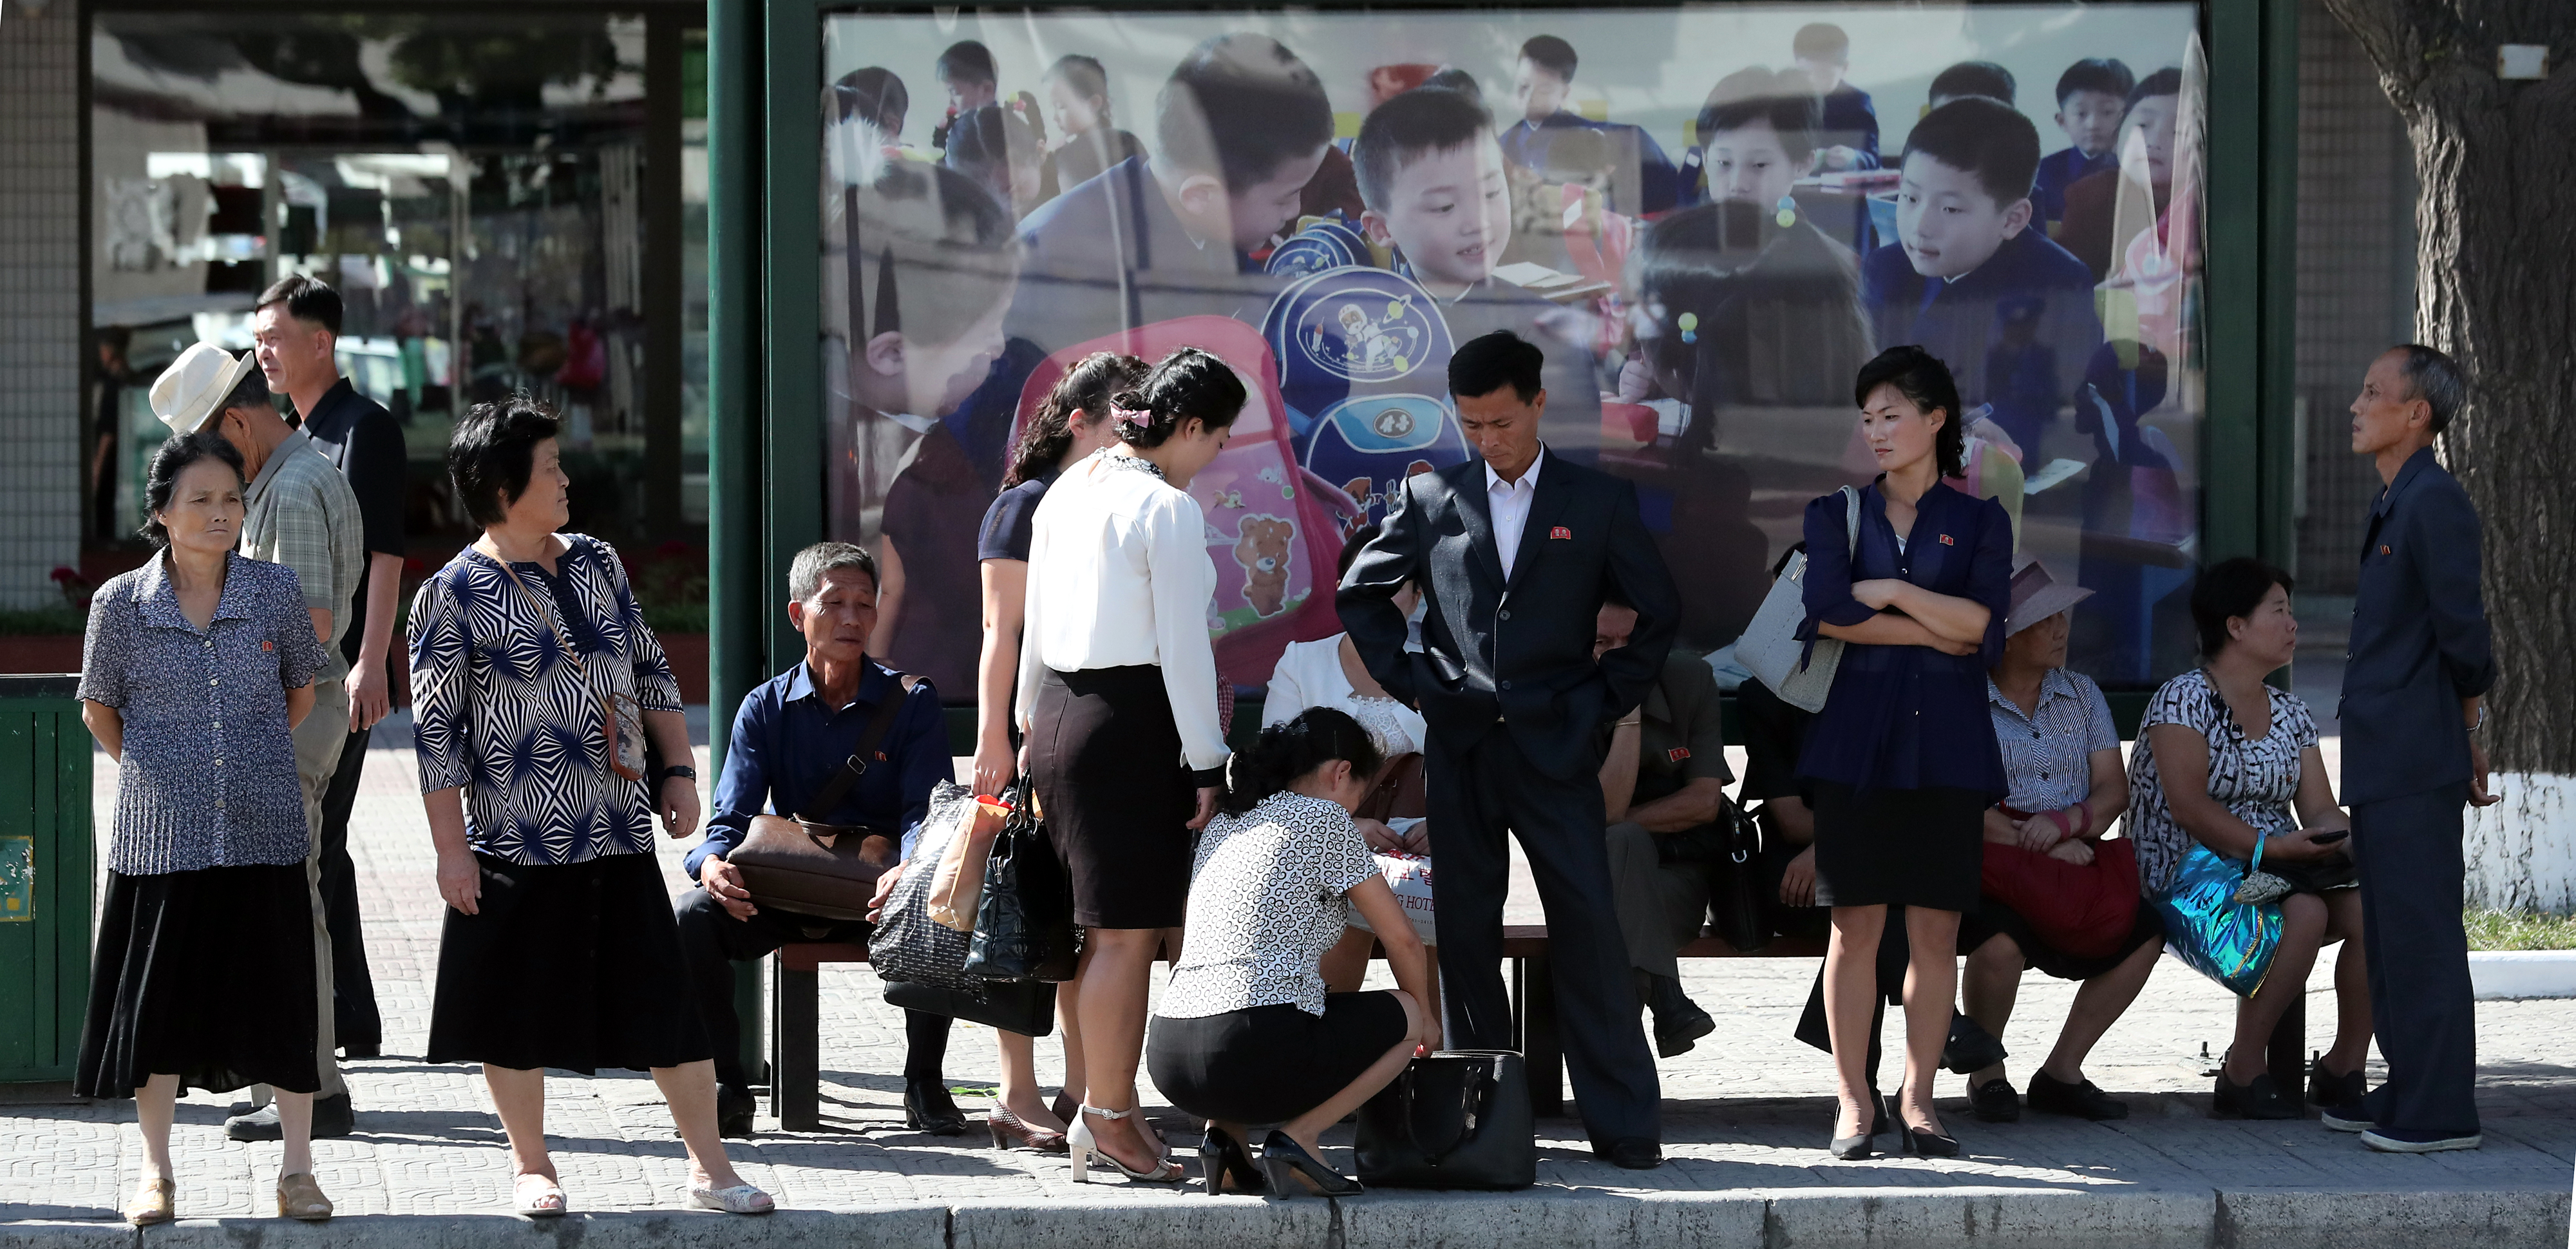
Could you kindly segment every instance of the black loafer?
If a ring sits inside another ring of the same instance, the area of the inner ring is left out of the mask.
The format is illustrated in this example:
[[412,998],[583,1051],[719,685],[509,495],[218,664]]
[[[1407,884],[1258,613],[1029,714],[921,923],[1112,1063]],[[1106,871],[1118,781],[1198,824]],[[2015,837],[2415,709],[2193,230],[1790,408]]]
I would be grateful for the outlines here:
[[1655,976],[1648,999],[1654,1017],[1653,1037],[1659,1057],[1676,1057],[1694,1049],[1696,1040],[1713,1032],[1715,1025],[1713,1018],[1688,997],[1677,980]]
[[959,1136],[965,1133],[965,1117],[950,1096],[943,1080],[907,1080],[903,1101],[907,1127],[935,1136]]
[[2130,1113],[2126,1103],[2110,1097],[2088,1079],[2071,1085],[2036,1071],[2030,1078],[2027,1094],[2028,1103],[2033,1110],[2096,1121],[2126,1119]]
[[2364,1106],[2366,1080],[2362,1068],[2338,1076],[2325,1068],[2321,1054],[2312,1064],[2307,1083],[2309,1102],[2319,1108],[2331,1128],[2344,1131],[2367,1130],[2372,1124],[2371,1116]]
[[[2020,1098],[2007,1079],[1997,1078],[1969,1089],[1970,1108],[1974,1117],[1980,1121],[1994,1123],[2017,1122],[2020,1117]],[[2045,1077],[2034,1076],[2032,1087],[2035,1102],[2040,1080]]]
[[2222,1070],[2215,1078],[2211,1115],[2218,1118],[2237,1117],[2252,1120],[2291,1120],[2302,1116],[2281,1093],[2269,1073],[2257,1075],[2246,1085],[2233,1085]]
[[719,1086],[717,1100],[720,1136],[726,1138],[749,1138],[755,1133],[753,1125],[757,1109],[757,1100],[747,1089],[734,1086]]
[[1943,1066],[1953,1074],[1968,1075],[2002,1064],[2009,1054],[2000,1041],[1969,1016],[1955,1011],[1943,1052]]
[[1593,1148],[1596,1156],[1620,1168],[1634,1170],[1650,1170],[1662,1166],[1663,1159],[1658,1142],[1641,1138],[1621,1138],[1605,1145],[1595,1144]]

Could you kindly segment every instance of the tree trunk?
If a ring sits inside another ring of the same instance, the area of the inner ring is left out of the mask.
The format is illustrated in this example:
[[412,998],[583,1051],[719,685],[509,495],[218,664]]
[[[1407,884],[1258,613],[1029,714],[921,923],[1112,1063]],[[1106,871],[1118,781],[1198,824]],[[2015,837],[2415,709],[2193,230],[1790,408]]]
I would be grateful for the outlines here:
[[[2440,451],[2483,517],[2484,591],[2500,670],[2487,744],[2505,804],[2471,815],[2471,898],[2486,905],[2576,909],[2576,418],[2576,160],[2576,5],[2563,0],[2322,0],[2364,48],[2409,132],[2420,186],[2417,321],[2420,338],[2457,358],[2469,376],[2469,403],[2444,436]],[[2552,76],[2539,82],[2498,80],[2495,48],[2508,43],[2550,47]]]

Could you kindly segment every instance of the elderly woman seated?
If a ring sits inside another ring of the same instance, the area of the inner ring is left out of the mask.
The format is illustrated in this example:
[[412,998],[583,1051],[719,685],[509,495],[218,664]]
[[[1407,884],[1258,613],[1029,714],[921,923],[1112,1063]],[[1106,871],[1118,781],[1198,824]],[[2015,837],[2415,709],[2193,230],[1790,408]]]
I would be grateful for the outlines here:
[[[2074,865],[2108,871],[2127,847],[2097,863],[2097,845],[2127,805],[2129,788],[2108,703],[2093,680],[2065,669],[2070,610],[2091,592],[2054,582],[2038,560],[2024,556],[2015,569],[2003,654],[1989,674],[1989,708],[2010,788],[2005,800],[1984,815],[1989,859],[2013,855],[1996,847],[2017,847]],[[1989,887],[1976,910],[1963,916],[1957,949],[1968,958],[1961,984],[1964,1011],[1991,1035],[2003,1036],[2025,968],[2081,983],[2055,1047],[2027,1082],[2031,1109],[2095,1120],[2125,1118],[2129,1110],[2082,1075],[2084,1057],[2138,995],[2162,949],[2164,930],[2155,908],[2139,900],[2123,925],[2111,914],[2097,920],[2081,955],[2069,952],[2036,932],[2031,922]],[[2020,1100],[2000,1060],[1967,1075],[1971,1111],[1991,1123],[2018,1120]],[[2132,878],[2124,871],[2115,882],[2133,894]]]
[[[2233,1043],[2214,1087],[2213,1115],[2262,1119],[2299,1118],[2300,1111],[2265,1071],[2264,1046],[2289,1003],[2305,992],[2311,967],[2324,943],[2345,942],[2335,970],[2337,1040],[2316,1062],[2308,1089],[2329,1126],[2357,1132],[2368,1124],[2359,1103],[2372,1023],[2363,939],[2362,900],[2347,846],[2349,818],[2338,806],[2318,748],[2318,735],[2304,702],[2264,680],[2292,659],[2297,639],[2288,575],[2257,560],[2237,557],[2204,570],[2190,593],[2204,666],[2174,677],[2156,692],[2142,721],[2142,739],[2130,762],[2130,834],[2135,840],[2143,889],[2151,900],[2169,896],[2188,857],[2202,847],[2233,864],[2248,865],[2261,847],[2260,868],[2291,890],[2276,901],[2280,930],[2259,986],[2239,1004]],[[2188,957],[2207,934],[2182,928],[2169,935]]]

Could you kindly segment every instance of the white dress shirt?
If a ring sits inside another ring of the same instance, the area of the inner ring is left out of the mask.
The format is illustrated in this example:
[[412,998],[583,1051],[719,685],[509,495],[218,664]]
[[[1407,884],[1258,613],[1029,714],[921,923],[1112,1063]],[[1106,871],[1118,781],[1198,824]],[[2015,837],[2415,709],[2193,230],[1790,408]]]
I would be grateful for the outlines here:
[[1018,681],[1017,718],[1025,731],[1044,670],[1072,671],[1151,664],[1159,666],[1189,768],[1200,771],[1221,767],[1229,754],[1219,724],[1215,670],[1207,621],[1218,578],[1207,551],[1205,518],[1198,502],[1140,461],[1103,450],[1068,468],[1047,491],[1034,516],[1024,612],[1024,641]]
[[1511,577],[1546,452],[1542,444],[1538,454],[1515,482],[1506,482],[1487,463],[1486,476],[1490,514],[1501,567],[1506,580]]

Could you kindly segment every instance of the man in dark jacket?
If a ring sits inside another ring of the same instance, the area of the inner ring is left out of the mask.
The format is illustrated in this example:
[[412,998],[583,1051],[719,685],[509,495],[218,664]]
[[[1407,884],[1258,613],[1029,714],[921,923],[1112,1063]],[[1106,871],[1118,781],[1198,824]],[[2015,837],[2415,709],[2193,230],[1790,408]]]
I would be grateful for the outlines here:
[[2367,525],[2339,715],[2344,733],[2344,785],[2361,885],[2373,1023],[2389,1072],[2381,1087],[2362,1097],[2362,1072],[2313,1072],[2310,1091],[2330,1129],[2361,1132],[2365,1145],[2388,1153],[2476,1148],[2481,1140],[2474,1099],[2475,1023],[2463,920],[2463,815],[2466,805],[2490,805],[2487,758],[2476,732],[2485,720],[2483,697],[2497,678],[2480,591],[2480,524],[2465,491],[2437,460],[2432,446],[2465,401],[2465,383],[2456,363],[2434,348],[2407,343],[2377,358],[2352,408],[2352,449],[2372,457],[2385,485]]
[[[1509,864],[1506,831],[1519,835],[1546,910],[1572,1086],[1596,1153],[1626,1168],[1660,1165],[1659,1087],[1633,993],[1603,837],[1601,730],[1640,705],[1660,673],[1676,627],[1677,595],[1629,484],[1547,453],[1537,434],[1546,399],[1543,351],[1505,330],[1461,344],[1448,367],[1462,432],[1482,458],[1408,479],[1398,491],[1381,532],[1358,555],[1337,594],[1342,619],[1368,669],[1393,696],[1420,707],[1429,727],[1425,772],[1440,885],[1438,925],[1451,1033],[1462,1048],[1510,1048],[1510,1015],[1499,971]],[[1594,656],[1598,610],[1614,597],[1637,609],[1628,644]],[[1392,601],[1407,583],[1421,587],[1426,614],[1420,652],[1407,652],[1405,615]]]

